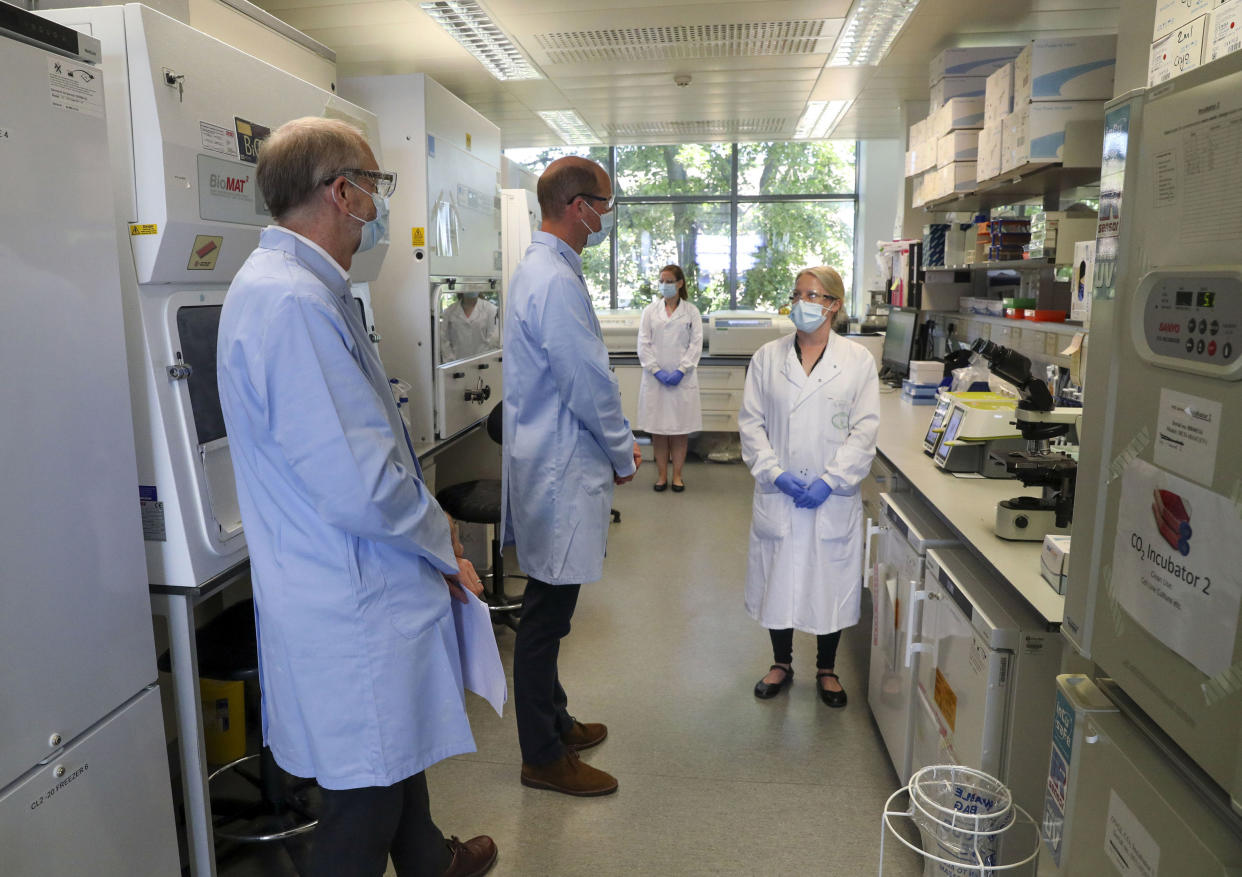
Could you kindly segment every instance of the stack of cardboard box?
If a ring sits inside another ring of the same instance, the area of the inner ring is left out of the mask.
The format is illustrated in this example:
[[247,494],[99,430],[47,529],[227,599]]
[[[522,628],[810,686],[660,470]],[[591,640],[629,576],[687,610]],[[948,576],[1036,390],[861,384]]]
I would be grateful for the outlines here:
[[[1098,127],[1102,140],[1103,106],[1113,96],[1116,49],[1116,35],[1042,38],[1028,43],[1014,60],[1012,79],[1012,110],[1000,119],[1001,143],[1000,175],[1006,175],[1062,161],[1068,126],[1077,123]],[[994,112],[1003,109],[1004,82],[997,80]]]
[[930,134],[935,143],[936,167],[933,180],[928,186],[931,200],[974,190],[978,176],[976,164],[979,159],[979,136],[984,124],[984,92],[988,74],[1011,61],[1021,47],[973,47],[946,49],[934,58],[929,68],[930,96]]
[[935,169],[935,146],[934,141],[929,142],[930,118],[916,121],[909,127],[905,165],[905,176],[913,180],[912,204],[917,208],[930,200],[926,171]]

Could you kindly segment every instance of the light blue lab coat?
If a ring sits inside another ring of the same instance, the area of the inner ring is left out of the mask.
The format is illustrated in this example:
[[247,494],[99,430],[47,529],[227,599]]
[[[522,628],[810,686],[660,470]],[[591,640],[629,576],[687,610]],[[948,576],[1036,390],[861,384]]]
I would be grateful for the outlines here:
[[552,584],[577,584],[601,579],[615,475],[634,474],[633,434],[622,412],[618,383],[609,368],[608,355],[582,273],[580,257],[568,244],[551,234],[538,230],[510,281],[504,331],[504,395],[503,478],[508,528],[515,539],[520,566],[527,575]]
[[475,749],[465,713],[459,651],[443,572],[457,572],[447,518],[423,482],[381,363],[352,304],[349,283],[335,263],[289,231],[270,226],[233,281],[223,307],[218,342],[218,380],[250,555],[259,635],[264,738],[284,770],[334,789],[392,785],[442,759]]

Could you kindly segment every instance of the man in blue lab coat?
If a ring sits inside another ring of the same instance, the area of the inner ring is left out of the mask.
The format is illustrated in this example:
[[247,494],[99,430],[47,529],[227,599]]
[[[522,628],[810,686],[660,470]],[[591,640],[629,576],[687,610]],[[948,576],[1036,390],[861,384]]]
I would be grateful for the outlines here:
[[361,132],[336,119],[304,118],[282,125],[263,146],[255,175],[274,219],[230,287],[222,312],[218,341],[218,381],[251,559],[259,642],[264,738],[279,764],[293,775],[316,778],[323,791],[323,808],[311,856],[311,874],[381,877],[390,855],[399,875],[484,874],[497,857],[490,837],[445,841],[430,814],[424,770],[436,761],[475,749],[465,712],[460,657],[449,601],[481,588],[474,570],[455,553],[449,521],[427,489],[381,365],[351,299],[349,272],[353,254],[382,240],[395,176],[381,172]]
[[520,566],[529,577],[514,652],[514,689],[524,785],[580,796],[608,795],[617,789],[615,778],[578,760],[577,751],[602,743],[608,732],[603,724],[578,722],[567,712],[567,697],[558,679],[557,663],[560,641],[568,632],[581,584],[601,579],[613,485],[631,481],[641,459],[628,422],[622,413],[619,391],[582,273],[581,251],[606,240],[613,224],[613,192],[608,174],[595,162],[571,155],[550,163],[537,184],[543,223],[510,281],[504,334],[503,471],[507,522],[515,538]]

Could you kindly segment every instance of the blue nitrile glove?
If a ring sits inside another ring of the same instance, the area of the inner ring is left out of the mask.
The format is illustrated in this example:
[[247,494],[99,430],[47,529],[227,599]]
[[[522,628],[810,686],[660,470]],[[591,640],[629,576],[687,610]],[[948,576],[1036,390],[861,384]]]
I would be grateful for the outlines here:
[[795,505],[800,508],[813,509],[821,505],[832,493],[830,486],[821,478],[815,478],[810,483],[799,498],[795,498]]
[[666,370],[660,369],[655,372],[655,378],[663,384],[668,385],[668,380],[669,374]]
[[676,370],[668,374],[666,382],[667,386],[674,386],[678,385],[685,375],[681,370]]
[[806,487],[804,483],[787,472],[783,472],[774,481],[775,486],[782,492],[793,498],[796,502],[801,497]]

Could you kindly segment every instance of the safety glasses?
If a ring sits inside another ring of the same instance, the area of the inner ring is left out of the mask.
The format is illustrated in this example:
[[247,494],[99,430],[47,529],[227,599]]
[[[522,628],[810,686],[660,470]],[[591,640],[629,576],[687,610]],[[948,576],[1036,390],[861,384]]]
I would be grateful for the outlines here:
[[332,183],[338,176],[343,176],[366,179],[372,183],[376,192],[380,197],[387,198],[391,197],[395,191],[398,175],[394,172],[388,172],[355,168],[344,168],[323,180],[324,185]]
[[601,202],[605,204],[607,211],[613,208],[615,200],[615,194],[607,198],[593,194],[587,193],[578,193],[566,203],[571,203],[579,197],[589,199],[593,201]]

